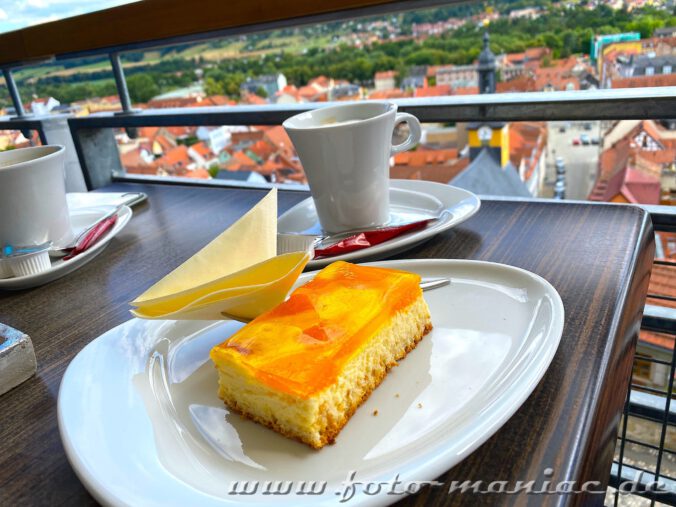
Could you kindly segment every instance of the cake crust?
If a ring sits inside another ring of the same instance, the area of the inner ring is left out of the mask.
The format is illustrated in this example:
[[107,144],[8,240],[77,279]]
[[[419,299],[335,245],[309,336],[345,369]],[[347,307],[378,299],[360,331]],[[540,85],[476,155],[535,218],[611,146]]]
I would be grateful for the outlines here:
[[[282,426],[270,420],[259,417],[241,408],[234,399],[228,400],[224,399],[219,390],[219,395],[224,401],[228,408],[245,418],[263,425],[281,434],[286,437],[308,445],[315,449],[320,449],[326,445],[333,445],[337,436],[355,412],[370,396],[373,392],[382,382],[393,367],[399,365],[395,362],[385,366],[384,370],[374,377],[371,385],[367,391],[361,396],[357,403],[353,403],[345,413],[344,417],[339,422],[328,425],[322,433],[320,443],[315,443],[287,430]],[[404,353],[396,357],[396,361],[403,359],[410,352],[415,349],[417,345],[432,329],[432,325],[429,321],[424,329],[405,350]]]

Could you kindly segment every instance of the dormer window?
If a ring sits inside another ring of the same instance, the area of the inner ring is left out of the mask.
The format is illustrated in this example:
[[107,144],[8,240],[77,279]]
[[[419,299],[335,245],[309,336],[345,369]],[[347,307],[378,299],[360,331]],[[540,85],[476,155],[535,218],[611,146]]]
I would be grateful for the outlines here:
[[672,72],[672,66],[670,65],[664,65],[662,71],[663,74],[671,74]]
[[646,67],[645,71],[645,75],[650,76],[654,75],[655,71],[654,67],[650,66],[652,67]]

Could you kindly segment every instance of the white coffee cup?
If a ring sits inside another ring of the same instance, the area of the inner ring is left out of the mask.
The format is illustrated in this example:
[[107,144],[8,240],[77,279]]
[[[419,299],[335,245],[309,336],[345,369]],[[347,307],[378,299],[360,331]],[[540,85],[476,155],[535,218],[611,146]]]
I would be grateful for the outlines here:
[[64,160],[64,146],[48,145],[0,152],[0,248],[9,245],[16,247],[38,245],[51,240],[55,246],[66,246],[73,240],[73,236],[66,198]]
[[[389,221],[389,161],[391,155],[411,148],[420,141],[421,129],[418,119],[408,113],[397,113],[397,105],[385,102],[363,102],[328,107],[302,113],[286,120],[283,124],[295,147],[306,175],[322,228],[327,232],[334,233],[357,229],[366,229],[385,224]],[[395,125],[401,122],[407,122],[411,135],[401,144],[392,146],[392,136]]]

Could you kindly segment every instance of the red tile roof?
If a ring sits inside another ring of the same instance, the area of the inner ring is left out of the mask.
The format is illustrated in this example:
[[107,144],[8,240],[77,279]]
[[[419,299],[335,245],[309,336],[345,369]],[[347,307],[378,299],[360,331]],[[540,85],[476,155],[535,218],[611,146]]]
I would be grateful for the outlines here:
[[289,95],[293,97],[296,101],[300,101],[301,96],[300,96],[298,88],[294,85],[288,85],[283,88],[283,89],[278,91],[276,94],[278,97],[282,95]]
[[670,74],[663,74],[648,76],[636,76],[624,78],[617,78],[613,79],[611,84],[612,88],[624,88],[649,87],[676,86],[676,73],[672,73]]
[[176,138],[180,138],[189,137],[195,135],[197,127],[185,126],[170,126],[168,127],[163,127],[164,130]]
[[450,85],[438,85],[434,86],[429,86],[421,88],[416,88],[414,91],[414,97],[431,97],[451,95],[452,90]]
[[191,146],[191,149],[198,153],[202,158],[207,159],[213,158],[215,156],[208,145],[202,141]]
[[389,89],[387,90],[377,90],[372,92],[368,97],[370,99],[380,100],[387,99],[403,98],[412,96],[412,91],[408,90],[404,91],[400,89]]
[[[649,286],[648,293],[658,295],[676,297],[676,264],[666,265],[658,264],[654,264],[651,275]],[[675,308],[676,308],[676,301],[672,301],[649,297],[646,303]]]
[[505,57],[507,61],[508,62],[512,64],[517,64],[522,63],[525,59],[525,53],[521,52],[522,53],[511,53],[506,55]]
[[496,83],[496,93],[521,92],[537,91],[535,79],[531,76],[527,74],[523,74],[508,81],[500,82]]
[[257,163],[247,155],[244,152],[238,151],[232,154],[232,158],[236,161],[243,166],[249,167],[253,167],[257,165]]
[[641,329],[639,336],[639,340],[650,344],[659,347],[669,350],[673,350],[674,346],[675,336],[661,333],[657,333]]
[[375,75],[374,79],[377,80],[393,78],[397,75],[397,72],[393,70],[388,70],[390,71],[386,71],[376,72]]
[[608,201],[618,194],[622,185],[622,177],[613,178],[622,172],[627,165],[631,151],[630,148],[630,140],[625,137],[601,153],[599,160],[599,168],[596,181],[588,199],[594,201]]
[[206,169],[201,168],[190,171],[187,171],[183,176],[185,177],[197,179],[210,179],[211,177],[209,173]]
[[510,124],[509,131],[510,141],[509,146],[511,163],[518,169],[523,161],[525,165],[525,179],[529,180],[539,161],[547,141],[547,128],[545,122],[515,122]]
[[131,174],[157,175],[157,168],[153,163],[152,165],[130,166],[125,166],[125,172]]
[[[410,164],[395,164],[390,169],[390,177],[397,179],[411,179],[431,181],[447,184],[461,172],[466,168],[469,163],[468,156],[461,158],[451,158],[445,163],[435,163],[427,164],[424,159],[420,165]],[[447,151],[457,154],[457,150],[437,150],[442,152]],[[405,152],[408,153],[418,153],[416,152]],[[432,149],[428,152],[434,152]]]
[[120,155],[121,163],[126,169],[139,167],[148,166],[148,165],[141,155],[141,151],[137,147],[137,149],[130,150]]
[[176,145],[176,143],[172,140],[168,139],[166,136],[162,135],[158,135],[154,138],[154,142],[157,142],[161,147],[163,151],[169,150],[170,149]]
[[453,95],[474,95],[479,94],[479,90],[478,86],[471,86],[467,87],[458,87],[453,90]]
[[552,88],[558,91],[566,90],[570,89],[579,90],[580,88],[579,80],[575,77],[571,75],[564,64],[564,66],[545,67],[547,68],[540,67],[534,71],[535,79],[535,89],[539,91],[548,88]]
[[[613,201],[626,202],[637,204],[659,204],[661,191],[659,179],[644,173],[627,165],[621,169],[602,184],[596,184],[588,200],[609,202]],[[628,164],[628,160],[624,163]]]
[[145,138],[152,139],[156,136],[160,129],[160,127],[139,127],[138,131],[139,137]]
[[264,137],[278,150],[284,150],[290,152],[294,149],[291,141],[286,132],[282,126],[275,126],[265,131]]
[[661,130],[653,120],[644,120],[640,124],[644,131],[651,137],[656,141],[661,144],[663,133]]
[[269,143],[260,139],[253,144],[249,148],[251,151],[262,159],[268,159],[274,152],[274,147]]
[[676,232],[671,232],[659,231],[657,234],[661,243],[662,249],[664,255],[658,258],[664,260],[671,260],[676,262]]
[[158,167],[169,168],[185,168],[192,162],[188,154],[188,147],[184,145],[179,145],[174,147],[168,151],[161,157],[155,161]]
[[308,85],[301,87],[298,91],[298,96],[299,96],[308,101],[317,102],[323,102],[329,100],[326,92],[321,90],[314,86]]
[[661,189],[659,179],[632,168],[628,168],[626,174],[624,185],[622,192],[628,199],[631,203],[650,204],[659,204]]
[[261,105],[266,104],[269,102],[267,100],[255,94],[249,93],[245,93],[242,98],[242,103],[246,104],[255,105]]
[[451,149],[439,150],[419,149],[415,151],[407,151],[395,154],[394,157],[394,165],[414,166],[439,165],[446,164],[457,159],[459,155],[458,150],[454,148]]
[[176,98],[157,99],[153,99],[148,101],[147,105],[152,108],[166,108],[189,107],[195,106],[199,105],[202,99],[201,97],[174,97]]
[[551,50],[547,47],[536,47],[534,48],[528,48],[525,52],[525,56],[530,60],[537,59],[541,59],[545,56],[551,53]]
[[286,167],[278,161],[274,160],[274,157],[272,157],[267,160],[260,166],[257,170],[263,174],[271,174],[276,172]]
[[330,84],[330,79],[324,75],[320,75],[308,81],[308,85],[312,85],[315,84],[323,88],[328,88]]
[[641,157],[655,164],[668,165],[676,163],[676,149],[672,148],[667,149],[654,151],[641,151]]
[[214,95],[205,97],[199,105],[202,106],[229,106],[236,105],[236,102],[224,95]]

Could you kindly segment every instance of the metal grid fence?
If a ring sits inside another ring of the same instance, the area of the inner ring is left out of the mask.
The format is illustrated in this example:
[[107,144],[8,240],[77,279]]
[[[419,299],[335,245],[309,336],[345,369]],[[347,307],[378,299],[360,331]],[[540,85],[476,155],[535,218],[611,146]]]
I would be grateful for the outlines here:
[[[676,505],[676,445],[676,403],[671,403],[674,396],[674,378],[676,367],[676,309],[649,304],[645,308],[641,329],[660,334],[664,339],[663,355],[671,357],[655,357],[645,352],[637,351],[632,375],[617,440],[616,452],[611,472],[609,494],[606,499],[606,505]],[[649,371],[655,368],[666,374],[666,383],[660,386],[647,385],[641,381],[642,371],[647,367]],[[650,299],[656,301],[674,301],[676,298],[660,294],[649,294]],[[654,264],[672,266],[676,275],[676,264],[657,260]],[[646,499],[642,502],[636,501],[637,496]],[[665,229],[655,225],[658,230]]]

